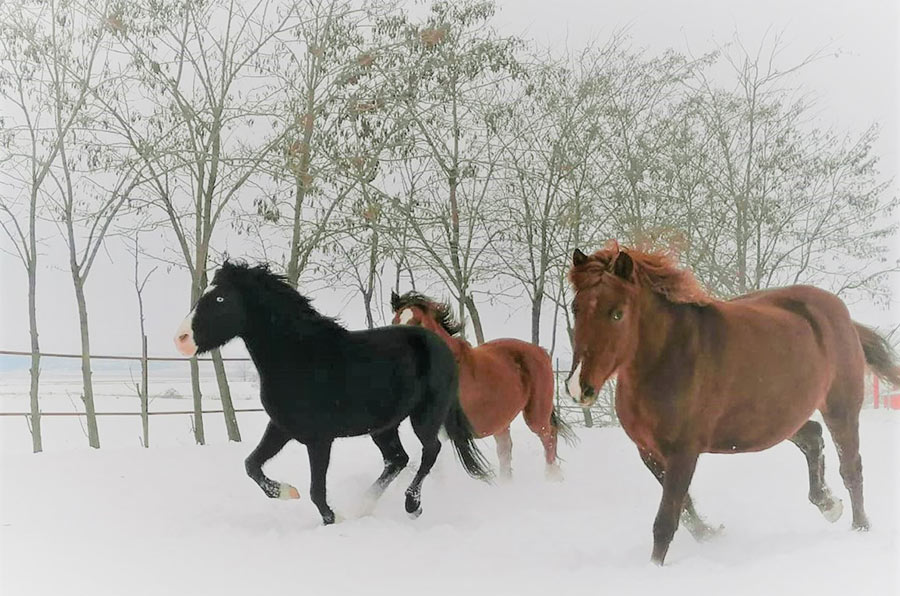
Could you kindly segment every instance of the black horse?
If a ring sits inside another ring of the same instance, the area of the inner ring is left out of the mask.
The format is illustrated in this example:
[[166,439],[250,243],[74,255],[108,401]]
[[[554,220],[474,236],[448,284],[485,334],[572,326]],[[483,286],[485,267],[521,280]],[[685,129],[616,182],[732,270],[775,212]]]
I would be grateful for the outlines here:
[[396,326],[364,331],[349,331],[320,313],[281,276],[270,272],[268,265],[250,266],[226,261],[175,335],[176,347],[187,356],[219,347],[235,337],[242,338],[258,370],[261,386],[261,401],[270,419],[261,441],[245,461],[247,473],[270,498],[300,498],[296,489],[288,484],[276,482],[265,476],[261,467],[292,439],[306,445],[310,463],[311,499],[328,525],[336,519],[326,500],[326,476],[333,439],[370,434],[384,457],[384,470],[370,489],[376,499],[409,462],[398,435],[398,426],[407,416],[423,447],[420,468],[406,492],[406,511],[415,517],[421,513],[420,494],[422,482],[431,469],[442,446],[437,435],[443,425],[467,473],[482,480],[489,477],[488,464],[473,442],[473,431],[458,402],[458,370],[452,352],[437,335],[416,326]]

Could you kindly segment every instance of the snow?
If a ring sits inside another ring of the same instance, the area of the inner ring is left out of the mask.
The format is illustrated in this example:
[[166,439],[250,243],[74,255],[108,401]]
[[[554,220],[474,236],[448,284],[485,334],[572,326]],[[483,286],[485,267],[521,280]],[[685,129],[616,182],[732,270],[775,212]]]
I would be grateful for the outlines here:
[[[407,425],[401,437],[413,460],[369,514],[364,516],[365,490],[381,471],[380,454],[367,437],[336,442],[329,474],[329,501],[343,521],[326,528],[308,497],[308,466],[304,448],[293,443],[265,467],[270,478],[300,487],[300,501],[269,500],[244,473],[243,460],[263,432],[265,414],[242,414],[243,444],[225,444],[217,416],[207,416],[211,446],[192,447],[186,422],[177,416],[152,418],[153,447],[137,447],[139,419],[103,419],[106,444],[100,451],[85,449],[76,425],[66,440],[54,440],[47,424],[47,452],[29,454],[27,433],[3,438],[0,473],[0,592],[7,595],[76,594],[114,595],[295,593],[300,594],[619,594],[648,593],[687,594],[891,594],[900,589],[897,564],[900,547],[900,412],[867,410],[862,415],[862,441],[867,509],[874,528],[868,534],[850,531],[849,500],[838,475],[836,453],[828,441],[825,470],[832,490],[845,501],[845,517],[830,525],[806,499],[807,477],[803,456],[793,445],[783,444],[760,454],[702,456],[692,487],[697,506],[709,522],[726,525],[725,534],[708,543],[696,543],[685,530],[678,531],[663,569],[649,564],[652,522],[661,492],[620,428],[581,429],[578,447],[561,446],[565,481],[556,483],[544,480],[540,443],[519,420],[512,428],[514,480],[489,486],[466,477],[447,444],[423,489],[423,515],[413,521],[403,510],[403,492],[411,480],[420,449]],[[497,465],[492,440],[479,443]]]

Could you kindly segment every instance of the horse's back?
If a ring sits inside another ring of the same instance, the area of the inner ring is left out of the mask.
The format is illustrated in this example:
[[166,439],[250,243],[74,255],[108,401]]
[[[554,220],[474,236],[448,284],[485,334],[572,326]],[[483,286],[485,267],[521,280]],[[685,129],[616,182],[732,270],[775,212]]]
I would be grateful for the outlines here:
[[[350,332],[339,346],[320,346],[319,351],[307,351],[291,372],[291,379],[284,378],[276,385],[263,387],[264,405],[274,421],[301,441],[325,432],[331,436],[355,436],[385,430],[396,426],[414,410],[427,402],[438,400],[450,402],[452,389],[457,382],[456,364],[449,349],[440,339],[423,329],[410,327],[385,328]],[[297,400],[296,392],[307,395]]]
[[715,451],[745,450],[766,448],[793,434],[815,410],[825,407],[827,399],[836,391],[852,391],[861,383],[862,365],[862,350],[846,305],[835,294],[810,286],[791,286],[757,292],[711,306],[721,317],[724,328],[723,345],[715,347],[715,357],[707,360],[707,366],[699,367],[705,386],[714,388],[719,411]]
[[788,337],[793,340],[795,349],[803,349],[806,344],[822,357],[831,358],[859,343],[853,322],[845,303],[833,293],[809,285],[796,285],[764,290],[741,296],[722,304],[722,312],[728,317],[737,319],[753,328],[765,329],[772,339]]
[[[451,384],[456,376],[456,364],[452,353],[448,346],[433,333],[423,328],[411,326],[391,326],[353,332],[349,335],[353,345],[351,357],[369,362],[370,366],[358,369],[363,376],[362,383],[371,384],[371,378],[364,375],[388,376],[394,379],[401,377],[408,382],[415,381],[430,389]],[[352,364],[347,367],[354,368]]]
[[464,353],[460,360],[460,398],[467,414],[480,435],[490,435],[505,429],[518,413],[540,402],[545,406],[552,409],[554,382],[550,357],[544,349],[528,342],[511,338],[504,338],[489,341]]

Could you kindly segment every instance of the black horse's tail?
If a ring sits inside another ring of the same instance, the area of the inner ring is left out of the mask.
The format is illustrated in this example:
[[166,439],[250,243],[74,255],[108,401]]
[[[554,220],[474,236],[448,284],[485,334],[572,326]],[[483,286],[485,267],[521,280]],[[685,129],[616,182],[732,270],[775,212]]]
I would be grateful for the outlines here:
[[555,406],[551,414],[550,422],[557,432],[557,436],[561,438],[570,446],[576,446],[579,440],[575,432],[573,427],[560,416],[556,407]]
[[864,353],[866,362],[879,378],[896,386],[900,387],[900,366],[898,366],[897,359],[889,343],[885,339],[872,329],[863,325],[854,322],[855,327]]
[[445,421],[444,428],[452,443],[457,456],[468,474],[474,478],[482,480],[489,480],[493,475],[490,464],[478,448],[474,441],[475,435],[470,422],[463,412],[458,395],[454,394],[448,415]]

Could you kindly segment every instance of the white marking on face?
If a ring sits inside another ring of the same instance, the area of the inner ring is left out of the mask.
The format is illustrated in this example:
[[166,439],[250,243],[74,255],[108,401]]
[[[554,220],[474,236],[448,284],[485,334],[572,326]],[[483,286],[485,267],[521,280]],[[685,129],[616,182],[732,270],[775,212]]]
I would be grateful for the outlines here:
[[176,332],[174,340],[177,350],[185,356],[192,356],[196,354],[197,348],[193,335],[192,328],[192,322],[196,311],[192,310],[179,326]]
[[414,316],[414,312],[410,309],[406,309],[401,312],[399,319],[399,324],[407,324],[411,321]]
[[566,384],[566,390],[570,397],[580,402],[582,393],[581,391],[580,376],[583,362],[579,361],[578,364],[568,380]]

